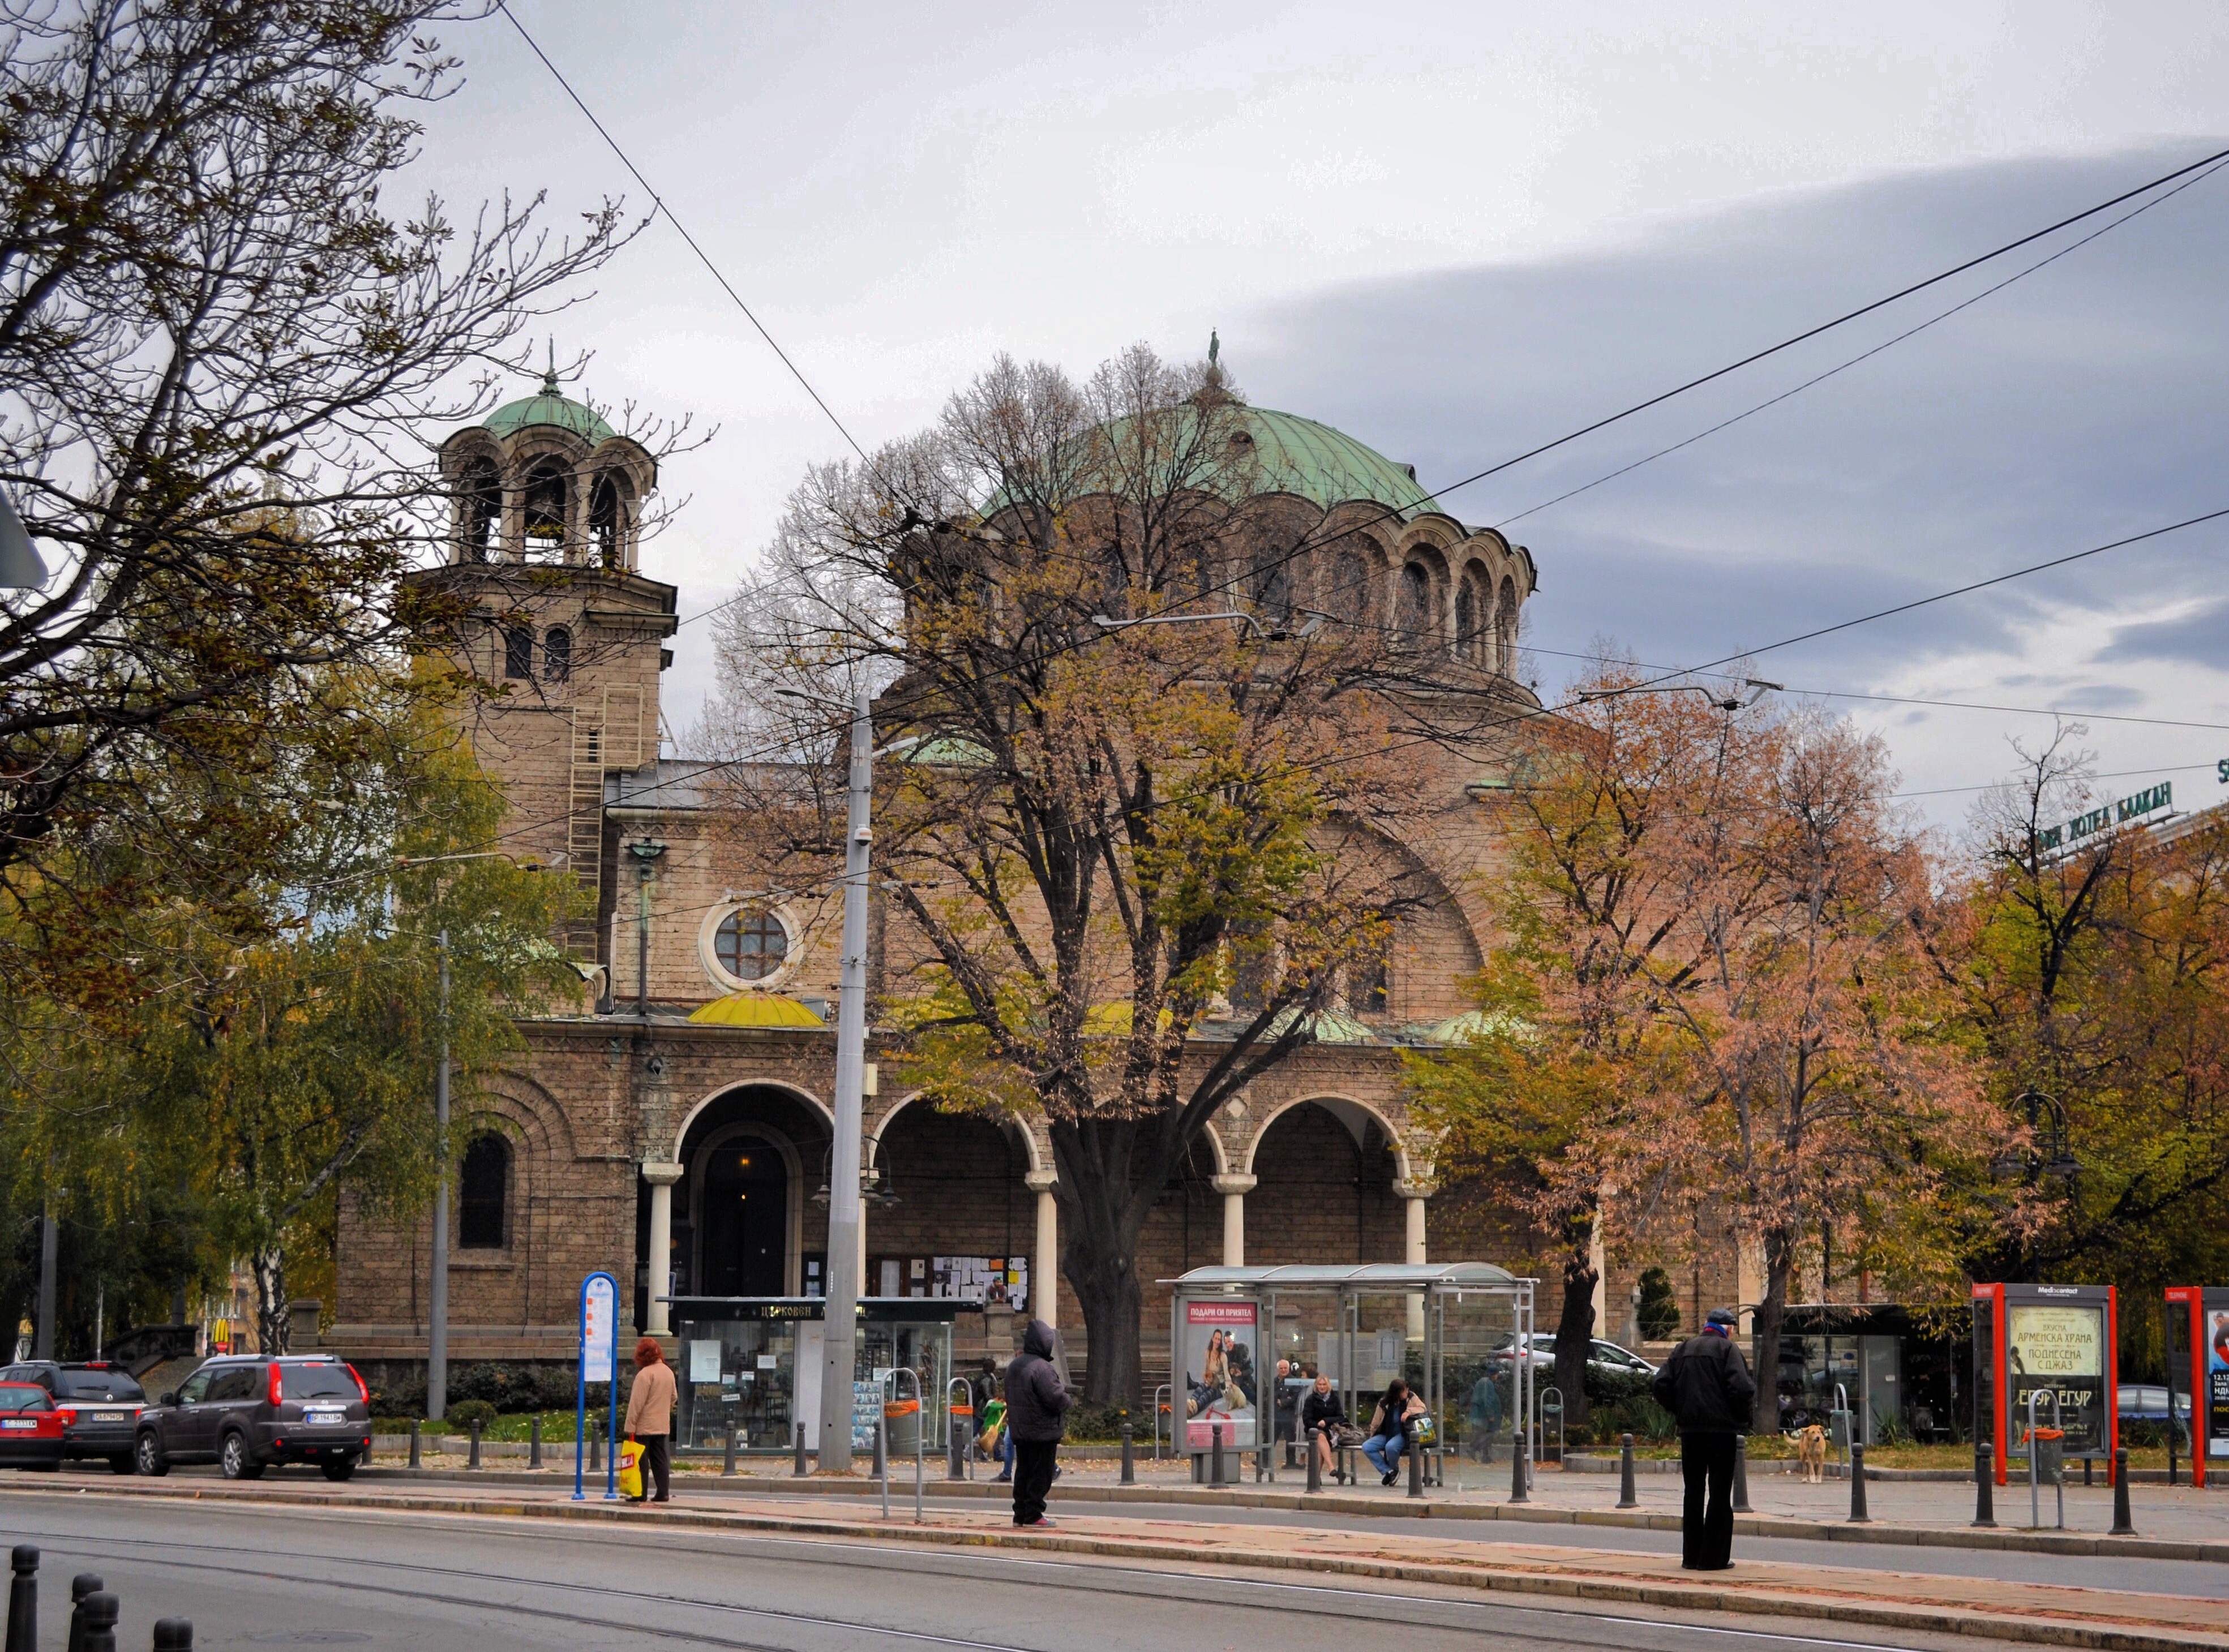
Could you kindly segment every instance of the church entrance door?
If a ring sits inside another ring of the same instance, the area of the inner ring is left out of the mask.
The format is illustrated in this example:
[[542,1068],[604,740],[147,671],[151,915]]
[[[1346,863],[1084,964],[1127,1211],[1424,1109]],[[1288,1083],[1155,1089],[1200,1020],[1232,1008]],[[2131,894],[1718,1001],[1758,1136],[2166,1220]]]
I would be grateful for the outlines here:
[[698,1238],[700,1261],[697,1293],[709,1295],[779,1296],[786,1292],[788,1174],[781,1154],[765,1141],[748,1138],[732,1139],[711,1150],[704,1170]]

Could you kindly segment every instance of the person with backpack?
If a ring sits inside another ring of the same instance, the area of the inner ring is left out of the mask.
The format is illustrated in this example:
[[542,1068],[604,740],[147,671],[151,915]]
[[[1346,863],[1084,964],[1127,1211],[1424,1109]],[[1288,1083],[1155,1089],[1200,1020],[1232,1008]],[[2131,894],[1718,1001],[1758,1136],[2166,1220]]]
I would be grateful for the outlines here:
[[1719,1308],[1708,1313],[1703,1333],[1685,1340],[1651,1380],[1651,1396],[1674,1417],[1680,1430],[1684,1493],[1682,1523],[1682,1568],[1707,1571],[1730,1569],[1733,1521],[1731,1498],[1738,1441],[1751,1425],[1757,1390],[1743,1354],[1731,1339],[1738,1320],[1731,1311]]

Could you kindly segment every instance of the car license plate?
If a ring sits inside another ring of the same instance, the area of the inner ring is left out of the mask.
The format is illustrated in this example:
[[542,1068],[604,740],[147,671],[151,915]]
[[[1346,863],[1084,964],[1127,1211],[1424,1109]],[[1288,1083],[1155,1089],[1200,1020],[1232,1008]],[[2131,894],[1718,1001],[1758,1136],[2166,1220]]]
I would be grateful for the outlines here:
[[35,1430],[37,1425],[35,1420],[28,1419],[8,1418],[0,1420],[0,1427],[11,1430]]
[[344,1409],[305,1409],[304,1420],[306,1424],[336,1424],[343,1422],[345,1417]]

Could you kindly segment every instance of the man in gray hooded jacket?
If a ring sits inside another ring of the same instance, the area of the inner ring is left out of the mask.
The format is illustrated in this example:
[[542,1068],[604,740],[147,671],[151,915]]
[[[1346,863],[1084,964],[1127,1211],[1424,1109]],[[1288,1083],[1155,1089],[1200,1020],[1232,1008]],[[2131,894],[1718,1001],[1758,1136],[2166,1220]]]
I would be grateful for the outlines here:
[[1006,1424],[1015,1452],[1013,1469],[1013,1521],[1018,1527],[1044,1527],[1053,1524],[1044,1515],[1045,1501],[1054,1475],[1057,1447],[1064,1431],[1063,1415],[1074,1402],[1056,1366],[1057,1334],[1043,1321],[1032,1319],[1025,1332],[1021,1349],[1005,1371]]

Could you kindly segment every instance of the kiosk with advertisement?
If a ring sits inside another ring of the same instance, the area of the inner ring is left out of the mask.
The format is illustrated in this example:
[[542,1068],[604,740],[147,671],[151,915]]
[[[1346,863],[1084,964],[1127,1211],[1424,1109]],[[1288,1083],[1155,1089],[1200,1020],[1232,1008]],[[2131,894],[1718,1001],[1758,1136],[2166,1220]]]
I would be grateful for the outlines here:
[[2204,1488],[2209,1482],[2211,1461],[2229,1457],[2229,1287],[2168,1287],[2168,1411],[2170,1427],[2185,1413],[2181,1400],[2187,1395],[2192,1436],[2191,1463],[2193,1484]]
[[2030,1449],[2027,1418],[2031,1392],[2055,1396],[2066,1459],[2102,1460],[2109,1480],[2118,1439],[2117,1324],[2117,1291],[2110,1286],[1978,1283],[1972,1286],[1975,1438],[1991,1445],[1996,1484],[2007,1484],[2010,1462],[2026,1462]]

